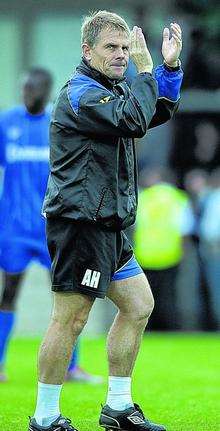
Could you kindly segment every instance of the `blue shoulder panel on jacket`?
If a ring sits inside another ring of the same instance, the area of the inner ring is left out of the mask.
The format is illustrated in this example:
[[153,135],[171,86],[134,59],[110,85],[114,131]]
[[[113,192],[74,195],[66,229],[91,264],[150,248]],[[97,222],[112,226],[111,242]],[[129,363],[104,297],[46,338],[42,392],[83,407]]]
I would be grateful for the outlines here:
[[160,66],[157,66],[154,72],[154,76],[157,81],[158,85],[159,96],[157,97],[163,97],[175,102],[179,99],[180,95],[180,90],[183,77],[183,72],[181,69],[177,71],[171,72],[167,71],[164,67],[163,65],[158,65]]
[[93,89],[97,88],[102,89],[105,91],[109,91],[106,88],[90,77],[79,73],[76,73],[69,82],[67,91],[69,102],[75,114],[79,113],[78,112],[80,99],[85,92],[93,88]]

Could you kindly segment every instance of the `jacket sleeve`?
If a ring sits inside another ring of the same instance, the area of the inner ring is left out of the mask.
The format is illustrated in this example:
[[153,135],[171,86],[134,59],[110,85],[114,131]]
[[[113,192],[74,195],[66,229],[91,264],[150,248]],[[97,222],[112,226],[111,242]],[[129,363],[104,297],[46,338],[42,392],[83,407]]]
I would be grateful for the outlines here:
[[156,105],[156,109],[152,119],[149,125],[149,128],[152,128],[164,123],[169,120],[173,116],[177,109],[179,105],[180,95],[180,90],[183,77],[183,73],[182,69],[175,71],[168,71],[164,65],[160,65],[155,69],[154,76],[157,81],[158,85],[158,99]]
[[130,137],[136,138],[144,136],[154,113],[158,94],[157,85],[156,81],[151,74],[146,73],[137,75],[132,85],[132,90],[128,99],[124,95],[118,96],[109,91],[94,81],[92,86],[87,86],[85,91],[79,90],[80,97],[76,100],[77,87],[73,85],[69,90],[69,102],[75,115],[75,121],[77,129],[80,133],[97,138],[101,136]]

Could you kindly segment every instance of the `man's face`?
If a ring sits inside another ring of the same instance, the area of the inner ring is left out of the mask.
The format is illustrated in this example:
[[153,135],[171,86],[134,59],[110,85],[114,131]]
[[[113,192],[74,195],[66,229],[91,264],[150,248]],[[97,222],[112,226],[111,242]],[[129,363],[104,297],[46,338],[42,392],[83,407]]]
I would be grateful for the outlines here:
[[33,114],[38,114],[42,112],[48,102],[49,94],[49,89],[47,84],[44,79],[40,76],[35,76],[30,73],[26,77],[23,82],[23,100],[26,107],[29,112]]
[[92,48],[85,44],[83,46],[83,52],[85,57],[89,62],[91,66],[102,73],[108,77],[112,79],[118,79],[122,78],[126,70],[128,64],[129,56],[129,48],[130,40],[128,35],[126,32],[115,29],[109,28],[104,28],[100,33],[98,39],[96,43]]

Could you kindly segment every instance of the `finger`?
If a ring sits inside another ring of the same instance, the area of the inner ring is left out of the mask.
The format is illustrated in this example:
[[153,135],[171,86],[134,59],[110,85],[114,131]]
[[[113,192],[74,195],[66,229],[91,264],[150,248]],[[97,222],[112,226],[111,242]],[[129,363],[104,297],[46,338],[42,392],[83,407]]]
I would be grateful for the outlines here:
[[177,23],[172,23],[172,25],[173,25],[181,32],[182,31],[180,25]]
[[182,36],[182,32],[180,26],[178,26],[178,25],[174,23],[174,24],[172,23],[171,23],[170,27],[171,25],[171,30],[176,32],[178,35],[179,36],[181,37]]
[[171,30],[172,37],[174,34],[181,40],[182,36],[181,38],[181,33],[178,31],[174,29]]
[[136,44],[137,50],[140,46],[140,42],[142,37],[142,29],[139,27],[137,27],[137,31],[136,33],[137,39],[136,37],[137,46]]
[[169,40],[170,36],[170,33],[169,28],[165,27],[167,28],[164,28],[163,33],[163,40],[165,41]]
[[181,32],[175,28],[171,27],[171,33],[172,37],[173,35],[177,36],[181,41],[182,37]]
[[174,30],[179,32],[177,33],[182,33],[181,27],[180,29],[176,24],[170,24],[171,29],[175,29]]
[[136,27],[134,26],[130,34],[131,39],[133,40],[135,36]]
[[131,32],[130,47],[130,49],[131,51],[135,49],[136,45],[136,27],[137,29],[136,25],[135,28],[134,26]]
[[182,32],[181,28],[178,24],[174,23],[171,23],[170,26],[171,28],[175,28],[177,31]]
[[143,35],[142,29],[139,29],[138,34],[138,45],[139,49],[143,52],[147,49],[147,46],[144,34]]
[[178,45],[181,45],[182,44],[182,40],[179,38],[174,34],[171,36],[174,38]]
[[136,47],[137,45],[137,39],[138,35],[137,37],[138,30],[138,28],[136,25],[134,28],[134,43]]

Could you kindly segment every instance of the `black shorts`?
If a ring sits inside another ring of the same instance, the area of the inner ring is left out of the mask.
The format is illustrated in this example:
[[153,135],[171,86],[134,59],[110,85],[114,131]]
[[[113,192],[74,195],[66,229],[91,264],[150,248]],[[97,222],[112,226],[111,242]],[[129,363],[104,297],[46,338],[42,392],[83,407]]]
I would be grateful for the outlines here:
[[104,298],[113,275],[117,271],[129,261],[133,255],[133,251],[128,239],[123,232],[113,232],[108,230],[97,224],[77,222],[66,218],[59,217],[55,218],[48,218],[46,226],[48,247],[52,263],[52,290],[58,292],[77,292],[95,297]]

